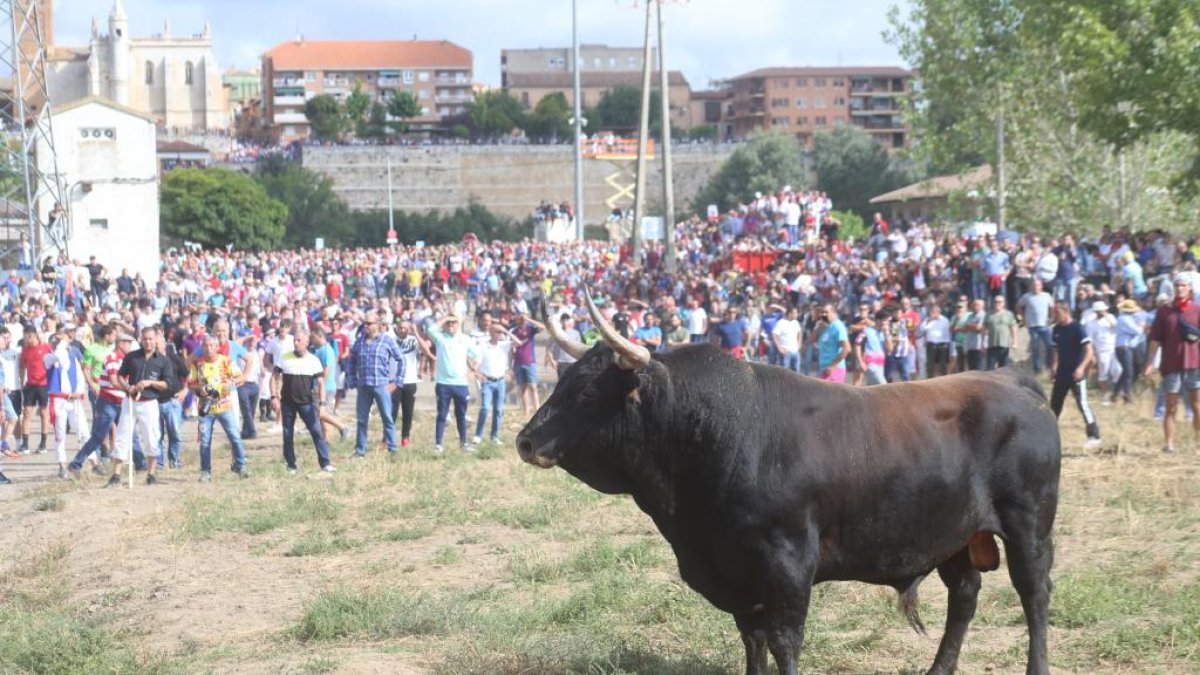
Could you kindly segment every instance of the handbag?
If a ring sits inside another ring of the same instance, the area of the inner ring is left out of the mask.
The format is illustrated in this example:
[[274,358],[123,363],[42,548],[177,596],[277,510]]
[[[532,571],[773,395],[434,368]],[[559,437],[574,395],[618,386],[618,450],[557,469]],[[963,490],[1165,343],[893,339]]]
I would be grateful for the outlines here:
[[1178,323],[1183,340],[1188,343],[1195,343],[1200,342],[1200,327],[1186,320],[1181,310],[1175,308],[1178,315]]

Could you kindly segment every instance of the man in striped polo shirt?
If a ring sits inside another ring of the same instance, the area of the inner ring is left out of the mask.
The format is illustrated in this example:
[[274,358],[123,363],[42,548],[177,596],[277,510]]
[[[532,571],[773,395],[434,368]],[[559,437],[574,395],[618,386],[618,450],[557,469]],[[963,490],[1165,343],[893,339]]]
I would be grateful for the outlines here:
[[323,433],[318,410],[325,370],[317,356],[308,351],[309,333],[298,330],[294,336],[293,349],[280,354],[279,360],[275,365],[271,383],[272,401],[283,425],[283,453],[288,473],[294,475],[297,471],[294,437],[297,416],[303,421],[314,442],[321,470],[330,473],[336,471],[329,458],[328,444]]

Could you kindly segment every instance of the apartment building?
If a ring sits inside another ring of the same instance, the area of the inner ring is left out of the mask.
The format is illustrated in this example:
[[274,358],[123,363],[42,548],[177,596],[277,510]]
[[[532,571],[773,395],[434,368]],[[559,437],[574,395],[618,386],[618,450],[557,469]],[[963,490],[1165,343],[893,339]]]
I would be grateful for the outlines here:
[[284,142],[303,139],[310,133],[304,112],[305,102],[315,96],[327,93],[343,100],[357,85],[375,100],[385,101],[400,91],[412,92],[421,105],[421,116],[410,121],[410,128],[431,131],[439,129],[444,119],[463,112],[473,99],[473,56],[469,50],[448,41],[310,41],[301,39],[282,43],[264,54],[262,60],[264,117],[274,128],[277,138]]
[[[573,85],[574,71],[571,65],[571,50],[567,48],[503,49],[501,55],[502,87],[528,110],[532,110],[545,96],[558,92],[563,94],[569,104],[573,104]],[[639,48],[609,47],[605,45],[580,45],[581,106],[585,108],[596,105],[607,91],[620,86],[641,88],[643,50]],[[690,106],[691,87],[681,71],[668,71],[668,83],[672,124],[686,129],[693,124]],[[656,69],[652,77],[652,88],[658,89],[659,77]]]
[[900,98],[910,90],[914,73],[904,68],[884,66],[880,67],[808,67],[759,69],[728,80],[730,96],[727,112],[727,123],[730,136],[741,139],[755,131],[763,129],[781,129],[795,134],[806,146],[810,145],[813,134],[825,128],[848,124],[862,128],[888,149],[898,149],[907,146],[908,132],[902,116]]

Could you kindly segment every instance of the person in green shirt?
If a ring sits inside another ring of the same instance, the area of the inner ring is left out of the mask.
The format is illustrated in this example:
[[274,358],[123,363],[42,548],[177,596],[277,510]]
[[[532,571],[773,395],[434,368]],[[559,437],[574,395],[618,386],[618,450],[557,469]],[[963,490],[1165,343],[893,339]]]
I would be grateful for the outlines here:
[[985,329],[988,337],[987,358],[987,370],[1008,366],[1010,350],[1015,343],[1017,327],[1017,321],[1015,315],[1006,308],[1006,301],[1003,295],[996,295],[993,301],[993,311],[986,316],[985,323]]
[[965,372],[967,366],[966,349],[967,333],[965,329],[971,315],[969,310],[967,296],[963,295],[956,300],[956,310],[954,315],[951,319],[951,328],[954,346],[951,368],[954,372]]

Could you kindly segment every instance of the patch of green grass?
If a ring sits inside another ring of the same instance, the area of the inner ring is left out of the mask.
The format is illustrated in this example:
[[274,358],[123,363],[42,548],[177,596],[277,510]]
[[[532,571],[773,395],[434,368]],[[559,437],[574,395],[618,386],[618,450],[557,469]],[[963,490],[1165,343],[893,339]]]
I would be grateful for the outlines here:
[[387,588],[378,590],[348,590],[342,589],[322,592],[306,603],[302,617],[293,632],[300,641],[325,641],[346,638],[381,639],[445,633],[461,624],[465,609],[455,597],[418,594],[396,588]]
[[620,570],[632,572],[636,570],[652,568],[662,563],[664,559],[660,552],[660,543],[647,538],[622,546],[613,543],[611,539],[601,538],[587,545],[565,560],[559,562],[549,561],[537,554],[516,557],[510,564],[510,571],[517,580],[538,583],[550,581],[570,576],[591,576],[605,571]]
[[361,541],[347,537],[344,533],[338,532],[332,533],[314,530],[307,533],[298,540],[292,546],[284,555],[291,557],[299,557],[317,555],[323,555],[343,552],[360,548],[365,544]]
[[1137,615],[1147,606],[1154,604],[1155,589],[1151,586],[1140,582],[1130,570],[1106,572],[1097,570],[1081,573],[1068,573],[1057,578],[1051,598],[1050,615],[1052,625],[1064,628],[1090,628],[1105,622]]
[[184,502],[184,518],[174,534],[177,540],[188,541],[206,540],[224,531],[256,535],[272,531],[291,524],[334,521],[342,515],[343,505],[323,488],[296,487],[289,489],[282,495],[266,495],[244,501],[232,498],[220,500],[204,496],[186,498]]
[[544,530],[554,523],[558,515],[555,510],[553,504],[547,501],[539,501],[530,503],[497,507],[488,512],[488,517],[495,522],[512,527],[531,530]]
[[432,564],[447,566],[458,564],[462,559],[462,552],[457,546],[443,546],[437,550],[431,560]]
[[283,675],[321,675],[328,673],[335,672],[339,665],[336,660],[326,657],[313,657],[295,667],[289,667],[282,671]]
[[381,538],[386,541],[400,542],[418,540],[427,537],[433,533],[433,528],[421,526],[409,526],[391,529],[385,532]]
[[60,512],[65,509],[66,503],[64,499],[59,494],[47,497],[41,498],[34,502],[33,507],[34,511],[42,512],[49,511]]
[[68,612],[52,609],[27,609],[0,604],[0,633],[5,636],[0,642],[0,663],[4,672],[32,673],[51,675],[73,675],[81,673],[143,673],[150,675],[174,673],[183,671],[162,655],[145,655],[133,646],[130,637],[103,624],[76,619]]

